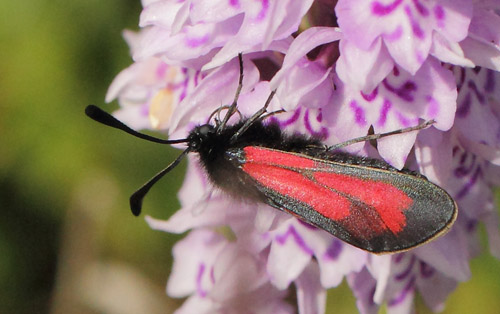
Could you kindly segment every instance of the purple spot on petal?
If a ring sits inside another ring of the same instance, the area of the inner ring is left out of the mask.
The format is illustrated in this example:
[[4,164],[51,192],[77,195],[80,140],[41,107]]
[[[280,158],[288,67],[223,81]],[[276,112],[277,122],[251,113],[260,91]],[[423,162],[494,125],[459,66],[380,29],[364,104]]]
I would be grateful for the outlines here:
[[472,220],[467,221],[466,226],[466,230],[469,234],[470,233],[474,232],[477,228],[478,223],[477,220],[470,219]]
[[376,285],[374,285],[370,291],[369,295],[369,299],[367,303],[368,304],[371,306],[374,306],[375,304],[374,300],[374,296],[376,291]]
[[495,75],[493,71],[488,69],[487,71],[485,84],[484,87],[484,91],[488,93],[492,93],[495,89]]
[[457,90],[460,91],[465,82],[466,74],[464,67],[459,69],[460,73],[460,76],[457,83]]
[[378,88],[375,88],[370,94],[366,94],[362,92],[361,93],[362,98],[369,102],[373,101],[377,96],[378,94]]
[[399,96],[404,99],[409,101],[413,101],[414,99],[413,95],[410,94],[418,89],[415,83],[411,81],[407,81],[398,92],[398,96]]
[[412,255],[411,259],[406,268],[403,272],[400,273],[395,276],[395,280],[401,281],[402,280],[409,276],[412,271],[414,265],[416,261],[416,259],[414,255]]
[[281,126],[281,124],[280,119],[279,121],[276,117],[272,116],[270,117],[265,121],[269,121],[267,122],[271,124],[276,124]]
[[420,15],[424,16],[424,17],[429,15],[429,10],[418,0],[413,0],[414,5]]
[[150,116],[149,115],[149,105],[150,104],[146,103],[141,106],[140,111],[141,116],[146,117]]
[[415,36],[420,39],[424,39],[425,35],[424,31],[422,29],[419,24],[415,23],[412,23],[412,30]]
[[394,258],[394,263],[399,264],[403,259],[406,255],[406,253],[402,252],[404,253],[397,254]]
[[483,94],[479,92],[479,91],[474,81],[470,80],[469,80],[467,85],[469,89],[473,91],[476,96],[476,97],[481,104],[485,104],[485,98]]
[[186,74],[185,78],[182,83],[182,91],[179,97],[180,101],[182,101],[187,95],[188,90],[189,86],[189,82],[190,80],[188,76],[186,71],[183,71],[185,75]]
[[453,174],[459,179],[464,177],[472,172],[475,166],[476,155],[473,155],[469,166],[464,165],[467,157],[467,153],[464,153],[461,157],[460,162],[459,160],[460,166],[455,169],[454,168]]
[[215,284],[216,281],[215,280],[214,267],[211,267],[210,274],[210,279],[213,284]]
[[229,5],[236,8],[240,8],[240,5],[239,0],[229,0]]
[[199,79],[200,73],[201,72],[197,71],[196,72],[194,75],[194,86],[198,86],[199,82]]
[[443,28],[445,25],[445,21],[444,23],[445,17],[445,12],[442,6],[440,5],[436,5],[434,8],[434,15],[437,22],[438,27]]
[[207,33],[207,35],[200,37],[192,38],[188,38],[186,39],[186,43],[187,47],[191,48],[195,48],[200,46],[204,44],[209,40],[210,37]]
[[279,124],[281,128],[284,128],[294,123],[299,119],[301,111],[301,110],[300,106],[288,120],[279,120],[274,116],[271,117],[271,122]]
[[416,60],[421,63],[423,63],[425,61],[426,57],[423,53],[422,55],[422,52],[418,51],[416,53]]
[[[411,122],[409,118],[405,117],[402,113],[398,112],[396,112],[396,115],[401,125],[403,125],[405,127],[409,127],[411,126]],[[418,124],[418,121],[417,122]]]
[[414,100],[414,94],[417,90],[418,88],[417,86],[413,81],[409,80],[404,83],[399,87],[392,86],[388,81],[387,79],[384,79],[383,82],[384,87],[389,91],[396,95],[400,98],[404,100],[409,102]]
[[[459,164],[462,165],[464,164],[467,159],[468,155],[466,152],[463,152],[461,156],[460,155],[460,159]],[[473,161],[475,157],[473,154]]]
[[322,113],[321,109],[320,109],[316,117],[317,122],[321,123],[323,119]]
[[166,71],[168,67],[169,66],[165,63],[161,62],[156,69],[156,77],[158,80],[162,80],[164,78]]
[[420,273],[421,277],[426,278],[428,278],[432,276],[435,272],[434,268],[433,268],[425,263],[424,262],[420,262]]
[[397,0],[392,3],[387,5],[385,5],[377,1],[372,3],[372,8],[371,8],[373,13],[380,16],[386,15],[392,13],[402,2],[402,0]]
[[336,260],[339,256],[342,251],[343,247],[342,242],[339,240],[334,238],[330,244],[324,256],[325,259]]
[[380,111],[380,115],[378,120],[377,123],[378,126],[384,126],[386,122],[388,114],[389,111],[392,106],[392,104],[389,100],[385,99],[382,107]]
[[187,95],[187,91],[185,90],[183,90],[180,95],[179,97],[179,101],[182,101]]
[[269,0],[261,0],[262,2],[262,6],[261,10],[258,14],[257,16],[257,20],[259,20],[259,21],[265,18],[267,14],[267,12],[269,8]]
[[456,113],[457,117],[461,118],[465,118],[470,112],[471,104],[471,94],[469,93],[468,92],[458,106]]
[[426,96],[427,102],[428,102],[428,106],[427,113],[430,118],[434,118],[438,115],[439,111],[439,105],[437,101],[431,96]]
[[434,8],[434,14],[437,20],[443,20],[445,17],[445,12],[442,6],[440,5],[436,5]]
[[196,279],[196,287],[198,295],[203,298],[207,295],[207,293],[202,287],[202,283],[201,283],[204,271],[205,271],[205,264],[201,263],[199,266],[199,267]]
[[402,27],[399,25],[398,25],[395,30],[388,34],[384,34],[384,39],[388,41],[392,42],[396,41],[402,37],[403,31]]
[[412,123],[410,118],[405,117],[401,112],[396,113],[396,114],[398,118],[399,122],[402,125],[406,128],[407,128],[413,125],[414,124],[418,124],[418,119],[416,123]]
[[412,13],[410,8],[407,6],[405,6],[405,11],[410,21],[411,27],[412,27],[412,31],[417,38],[423,39],[424,37],[424,32],[418,23],[415,19]]
[[286,232],[284,234],[276,236],[276,240],[280,245],[284,245],[288,238],[291,236],[297,245],[299,247],[307,254],[313,255],[313,250],[307,246],[304,240],[298,233],[294,227],[295,226],[290,226]]
[[408,294],[414,290],[415,278],[416,280],[415,276],[412,276],[410,280],[409,280],[407,284],[396,298],[394,298],[388,302],[388,306],[394,306],[404,301]]
[[350,107],[353,112],[354,112],[355,120],[356,123],[361,126],[365,126],[366,124],[366,120],[363,108],[359,106],[355,100],[353,100],[352,102],[351,100]]
[[312,127],[309,120],[309,110],[306,110],[304,117],[304,123],[307,131],[314,137],[321,139],[324,139],[328,137],[328,129],[324,127],[321,127],[320,131],[315,131]]
[[481,176],[482,178],[482,172],[481,168],[478,167],[475,172],[472,176],[464,185],[460,191],[456,194],[455,200],[458,200],[462,198],[467,195],[472,188],[477,182],[477,181]]

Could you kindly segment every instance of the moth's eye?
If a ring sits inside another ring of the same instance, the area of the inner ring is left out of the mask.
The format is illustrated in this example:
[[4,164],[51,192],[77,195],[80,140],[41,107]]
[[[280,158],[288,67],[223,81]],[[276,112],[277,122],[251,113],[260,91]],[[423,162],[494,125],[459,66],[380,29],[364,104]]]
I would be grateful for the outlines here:
[[201,136],[207,136],[209,134],[214,132],[214,127],[210,125],[206,124],[199,127],[198,131]]

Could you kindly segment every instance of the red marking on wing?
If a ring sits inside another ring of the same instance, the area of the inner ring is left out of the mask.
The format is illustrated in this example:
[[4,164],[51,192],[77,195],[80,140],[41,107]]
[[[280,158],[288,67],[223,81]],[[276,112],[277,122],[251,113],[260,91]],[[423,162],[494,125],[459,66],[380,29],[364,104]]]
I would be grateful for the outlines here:
[[388,183],[379,181],[365,180],[352,176],[335,173],[315,172],[314,177],[318,182],[340,192],[345,193],[358,199],[375,209],[385,225],[395,234],[401,231],[406,224],[406,218],[403,211],[409,208],[414,201],[400,190]]
[[[350,220],[360,223],[370,224],[365,231],[370,232],[381,233],[386,227],[396,234],[402,230],[406,224],[406,216],[402,213],[412,205],[413,200],[403,192],[389,183],[359,178],[353,176],[328,172],[332,165],[293,154],[259,147],[249,146],[244,148],[246,160],[242,167],[244,171],[264,186],[284,195],[291,197],[310,206],[325,217],[338,221],[351,215]],[[359,209],[348,199],[334,191],[336,191],[357,199],[368,206]],[[311,180],[300,173],[300,169],[311,170],[315,181]],[[348,229],[359,229],[358,233],[364,231],[351,225]],[[365,212],[373,208],[376,212]],[[292,168],[294,170],[284,169],[282,167]]]
[[336,193],[319,185],[305,177],[301,174],[294,171],[277,167],[272,165],[257,164],[248,162],[243,165],[243,170],[262,185],[279,193],[293,198],[299,201],[307,204],[326,217],[337,221],[348,216],[349,216],[349,209],[351,205],[350,201]]
[[314,161],[310,159],[305,158],[291,154],[272,150],[265,148],[253,146],[248,146],[244,148],[246,162],[250,163],[254,163],[270,165],[275,165],[283,167],[288,167],[296,169],[313,168],[314,166]]

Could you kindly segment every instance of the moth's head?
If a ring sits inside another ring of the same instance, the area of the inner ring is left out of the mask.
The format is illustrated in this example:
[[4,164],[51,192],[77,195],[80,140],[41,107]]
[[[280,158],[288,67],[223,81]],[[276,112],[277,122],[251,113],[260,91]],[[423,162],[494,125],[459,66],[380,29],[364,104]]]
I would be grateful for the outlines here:
[[191,151],[199,151],[200,147],[205,143],[211,138],[216,135],[216,128],[212,125],[208,124],[204,124],[196,127],[191,131],[188,137],[188,141],[189,145]]

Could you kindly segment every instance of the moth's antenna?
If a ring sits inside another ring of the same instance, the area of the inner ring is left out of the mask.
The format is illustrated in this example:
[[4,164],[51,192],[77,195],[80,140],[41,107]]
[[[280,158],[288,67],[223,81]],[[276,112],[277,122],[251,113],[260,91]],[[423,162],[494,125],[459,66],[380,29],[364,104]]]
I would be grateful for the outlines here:
[[132,213],[136,216],[140,216],[142,205],[143,200],[145,196],[153,185],[165,175],[178,165],[185,155],[187,155],[190,151],[189,147],[181,153],[174,161],[165,168],[158,173],[152,178],[147,182],[130,197],[130,205]]
[[274,96],[277,90],[273,90],[270,94],[267,99],[265,105],[248,119],[244,124],[238,131],[234,133],[230,139],[230,142],[233,143],[237,140],[239,136],[245,132],[256,120],[261,119],[261,118],[267,111],[267,109]]
[[218,127],[217,129],[217,133],[220,133],[225,127],[230,117],[234,114],[237,109],[237,102],[242,89],[243,77],[243,64],[242,53],[239,53],[238,55],[240,71],[239,76],[239,82],[238,86],[233,102],[229,107],[227,112],[224,118],[221,123]]
[[[189,139],[166,140],[147,135],[136,131],[127,126],[110,114],[104,111],[98,107],[93,105],[88,105],[85,110],[86,115],[92,119],[98,122],[126,132],[136,137],[157,143],[165,144],[188,143]],[[142,204],[143,199],[153,185],[166,174],[178,165],[185,155],[190,152],[190,147],[186,148],[175,160],[146,183],[130,197],[130,205],[132,212],[135,216],[140,215]]]
[[[224,106],[222,106],[212,112],[208,119],[206,120],[206,124],[209,124],[212,119],[215,116],[220,114],[220,112],[226,109],[228,109],[231,107],[228,105]],[[240,111],[236,108],[235,111],[240,117],[240,120],[244,119]],[[220,122],[217,117],[215,117],[215,122],[218,123],[216,122],[220,123]]]
[[98,107],[94,105],[88,105],[85,110],[86,115],[92,119],[98,122],[109,126],[123,131],[128,133],[136,137],[147,140],[153,142],[164,144],[169,144],[184,143],[188,142],[188,139],[168,140],[158,138],[141,133],[134,130],[127,126],[117,119],[110,114],[104,111]]
[[430,120],[422,123],[418,125],[397,130],[385,133],[373,134],[353,139],[340,143],[334,145],[326,148],[327,151],[331,151],[345,147],[359,142],[363,142],[372,140],[376,140],[381,138],[398,134],[401,134],[419,130],[424,129],[435,123],[435,120]]

